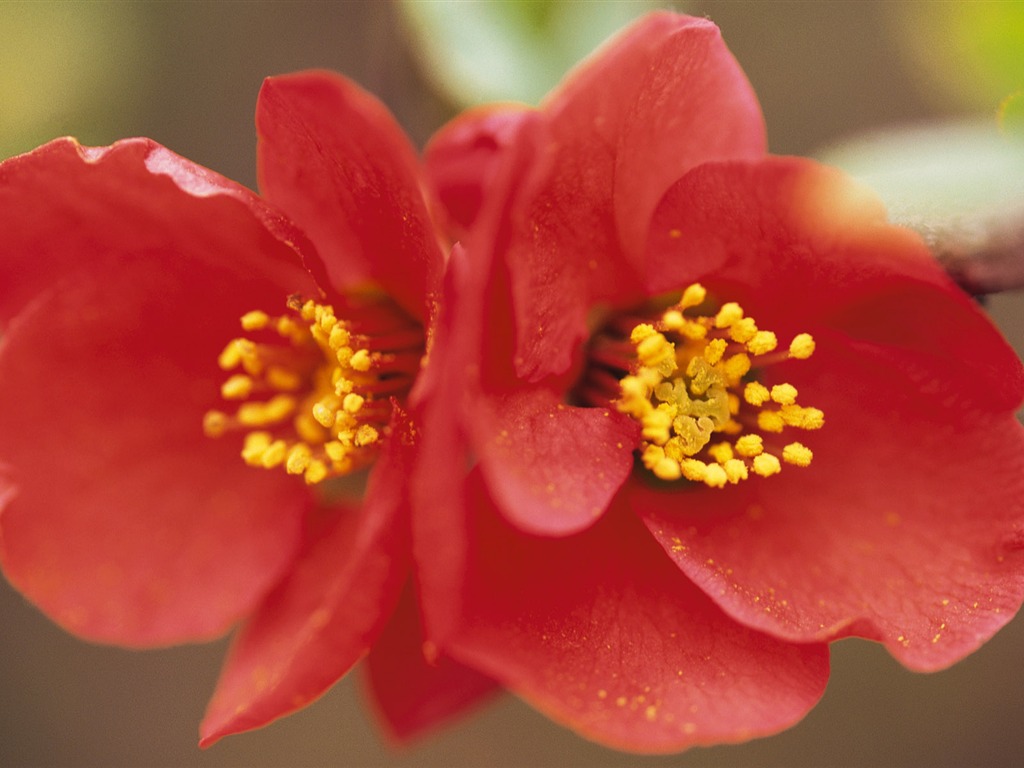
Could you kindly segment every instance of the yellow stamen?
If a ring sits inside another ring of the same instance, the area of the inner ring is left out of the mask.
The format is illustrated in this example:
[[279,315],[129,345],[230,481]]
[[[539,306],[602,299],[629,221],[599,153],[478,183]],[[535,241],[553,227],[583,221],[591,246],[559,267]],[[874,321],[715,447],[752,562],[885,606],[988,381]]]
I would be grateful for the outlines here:
[[[220,369],[233,372],[220,387],[223,399],[241,401],[233,414],[211,409],[203,418],[204,434],[219,438],[236,429],[245,432],[240,456],[249,466],[282,469],[290,475],[301,475],[309,485],[363,468],[375,457],[390,415],[389,398],[404,395],[413,381],[407,362],[424,351],[421,328],[384,299],[357,300],[356,324],[338,317],[332,306],[289,297],[287,313],[276,318],[256,309],[239,318],[243,330],[261,337],[232,339],[216,359]],[[381,336],[367,335],[366,328],[380,328]],[[357,313],[362,306],[368,309],[365,315]]]
[[[619,379],[618,410],[636,419],[641,425],[641,463],[660,480],[671,481],[682,478],[718,489],[753,477],[769,477],[782,471],[782,462],[798,467],[809,467],[813,453],[799,442],[777,443],[770,453],[764,439],[789,429],[814,430],[824,426],[824,414],[818,409],[798,405],[798,389],[785,381],[769,386],[756,380],[768,366],[780,360],[777,335],[761,328],[736,302],[725,303],[712,315],[692,315],[707,302],[707,291],[697,283],[687,288],[679,302],[662,313],[660,322],[640,322],[633,327],[629,337],[637,355],[634,369]],[[800,334],[789,344],[789,359],[806,359],[814,350],[814,339],[808,334]]]

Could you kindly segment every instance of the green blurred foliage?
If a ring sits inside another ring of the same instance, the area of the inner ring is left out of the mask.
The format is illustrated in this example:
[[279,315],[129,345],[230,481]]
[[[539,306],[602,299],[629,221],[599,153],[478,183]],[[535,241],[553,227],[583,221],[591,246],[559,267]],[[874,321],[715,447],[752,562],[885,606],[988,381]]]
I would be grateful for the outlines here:
[[602,41],[635,18],[653,9],[670,5],[677,10],[685,10],[680,3],[669,4],[647,0],[462,0],[400,0],[399,6],[412,40],[412,44],[435,86],[458,106],[494,101],[517,101],[535,104],[558,82],[567,71]]
[[956,106],[993,111],[1007,95],[1024,88],[1024,0],[975,0],[970,2],[902,2],[889,4],[899,39],[918,65],[918,71],[942,99],[953,99]]
[[925,127],[880,133],[851,140],[823,153],[820,159],[842,168],[877,192],[885,203],[892,221],[919,231],[931,247],[955,245],[959,250],[970,252],[984,245],[1007,217],[1017,218],[1024,209],[1024,142],[1009,139],[993,121],[981,118],[974,121],[931,124]]
[[1000,106],[999,115],[1000,127],[1005,135],[1015,141],[1024,141],[1024,90],[1020,90],[1007,97]]
[[[0,2],[0,156],[4,157],[33,148],[40,135],[51,136],[73,133],[88,142],[89,136],[103,132],[105,124],[123,116],[131,100],[122,97],[140,81],[145,63],[142,28],[138,6],[128,3]],[[126,59],[140,64],[132,67],[122,65]]]

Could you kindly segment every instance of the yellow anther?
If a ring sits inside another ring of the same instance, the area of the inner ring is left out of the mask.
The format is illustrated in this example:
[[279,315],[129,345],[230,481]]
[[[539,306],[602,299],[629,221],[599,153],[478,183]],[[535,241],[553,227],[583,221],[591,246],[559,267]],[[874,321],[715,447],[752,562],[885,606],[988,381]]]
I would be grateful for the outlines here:
[[727,461],[722,465],[727,477],[728,481],[733,484],[737,483],[748,478],[748,470],[746,464],[741,460],[733,458]]
[[704,482],[708,469],[708,465],[700,460],[692,459],[687,459],[680,462],[681,475],[685,478],[693,482]]
[[212,438],[222,436],[226,431],[230,423],[227,415],[222,412],[214,410],[210,410],[204,414],[203,421],[203,430],[205,435]]
[[775,350],[778,344],[777,338],[774,332],[759,330],[754,335],[746,344],[747,350],[754,355],[762,355]]
[[745,317],[738,320],[729,327],[729,336],[734,341],[745,344],[749,342],[755,338],[758,332],[757,326],[753,318]]
[[748,382],[744,389],[744,398],[746,402],[756,407],[759,407],[770,400],[771,394],[767,387],[758,382]]
[[259,330],[264,328],[268,325],[270,318],[266,313],[258,310],[254,310],[246,313],[240,319],[240,323],[242,328],[247,331]]
[[662,314],[662,324],[666,331],[677,331],[684,327],[687,322],[682,312],[677,309],[669,309]]
[[737,382],[751,370],[751,361],[748,355],[744,353],[736,353],[723,362],[724,371],[730,382]]
[[631,332],[630,339],[631,343],[635,345],[638,344],[645,339],[658,333],[651,324],[641,323],[634,327]]
[[668,408],[659,407],[650,411],[643,416],[641,421],[643,438],[658,445],[664,445],[671,435],[670,429],[673,425],[673,414]]
[[783,450],[783,460],[788,463],[802,467],[806,467],[810,465],[813,457],[813,452],[801,443],[795,442],[785,446]]
[[746,434],[739,438],[735,442],[735,450],[737,454],[745,458],[753,458],[763,452],[763,438],[757,434]]
[[703,482],[710,487],[719,488],[724,487],[729,479],[726,471],[720,464],[709,464],[706,468]]
[[733,447],[727,442],[720,442],[706,447],[706,452],[720,464],[724,464],[734,458]]
[[626,376],[620,382],[621,397],[619,403],[619,410],[636,418],[640,418],[652,408],[650,401],[650,390],[638,376]]
[[245,438],[241,455],[247,464],[254,465],[260,465],[262,456],[272,442],[272,437],[269,432],[255,431],[247,434]]
[[680,335],[686,339],[697,341],[706,338],[708,334],[708,327],[698,322],[693,322],[687,321],[679,330]]
[[757,416],[757,422],[758,426],[762,431],[772,433],[779,433],[783,431],[785,423],[781,414],[779,411],[760,411]]
[[378,441],[379,437],[378,431],[373,427],[368,424],[362,424],[356,431],[355,440],[355,444],[360,447],[368,446]]
[[315,445],[323,443],[328,436],[324,426],[319,423],[312,414],[310,410],[302,409],[295,417],[293,421],[293,425],[300,440]]
[[704,350],[703,355],[704,359],[711,365],[717,364],[722,358],[727,348],[728,344],[724,339],[719,338],[711,340]]
[[288,396],[280,395],[264,403],[258,402],[247,402],[242,404],[236,413],[236,420],[244,426],[264,426],[280,422],[289,416],[294,410],[296,405],[294,399]]
[[335,425],[337,414],[337,409],[321,401],[316,403],[312,408],[312,415],[317,422],[324,427],[329,429]]
[[769,477],[781,471],[781,464],[776,456],[766,453],[762,453],[752,459],[752,468],[755,473],[762,477]]
[[272,388],[276,390],[287,391],[297,391],[303,384],[302,378],[296,371],[278,366],[270,366],[267,370],[265,376],[267,384]]
[[816,408],[805,408],[794,405],[783,405],[780,410],[780,416],[784,423],[789,426],[807,430],[815,430],[821,428],[824,423],[824,415],[822,411]]
[[227,379],[221,386],[221,394],[223,398],[229,400],[246,399],[252,392],[254,385],[253,379],[248,376],[241,374],[236,374]]
[[807,333],[801,333],[796,336],[791,343],[789,349],[789,357],[797,359],[807,359],[813,354],[816,345],[812,336]]
[[235,339],[228,343],[218,357],[218,366],[223,370],[230,370],[237,367],[242,362],[243,356],[242,351],[246,344],[254,347],[251,341],[243,339]]
[[679,308],[683,310],[690,308],[697,307],[705,301],[707,293],[705,288],[700,284],[695,283],[687,287],[684,291],[681,298],[678,303]]
[[372,364],[372,360],[369,352],[363,348],[354,353],[349,361],[349,366],[354,370],[361,372],[365,372],[369,370]]
[[771,390],[771,399],[776,403],[783,405],[792,405],[796,402],[797,394],[796,388],[787,383],[774,385]]
[[270,443],[260,458],[260,464],[265,468],[272,468],[281,464],[285,461],[288,452],[287,445],[284,440],[278,439]]
[[349,331],[341,325],[335,325],[330,329],[328,338],[329,346],[334,350],[338,350],[348,345],[351,339],[351,335]]
[[327,455],[332,461],[339,462],[349,453],[349,448],[340,442],[335,440],[336,441],[330,441],[324,444],[324,450]]
[[675,345],[667,341],[663,335],[658,332],[643,338],[636,346],[637,356],[642,365],[655,369],[664,376],[670,375],[677,367],[675,356]]
[[343,409],[350,414],[355,414],[359,412],[365,403],[365,398],[355,393],[349,393],[344,398],[342,404]]
[[[770,366],[777,361],[778,338],[773,331],[761,330],[737,303],[724,303],[713,317],[686,312],[708,301],[703,287],[695,285],[688,288],[678,303],[662,313],[658,324],[639,323],[629,336],[637,355],[633,373],[621,377],[617,409],[635,418],[641,426],[640,454],[643,465],[657,477],[667,481],[681,477],[716,489],[745,480],[752,474],[768,477],[781,471],[781,459],[798,466],[809,466],[811,452],[799,443],[789,443],[777,456],[765,452],[764,435],[782,433],[786,428],[817,429],[825,423],[822,411],[797,405],[798,389],[787,382],[769,387],[757,381],[747,381],[754,365],[751,359],[767,355],[757,365]],[[815,344],[809,334],[799,334],[790,346],[790,357],[809,356]],[[340,441],[352,444],[351,432],[339,435]]]
[[317,303],[311,299],[309,299],[301,306],[300,315],[303,320],[307,322],[312,322],[316,319],[317,311]]
[[309,466],[312,460],[312,453],[310,447],[303,443],[298,443],[291,448],[288,452],[285,464],[285,469],[288,474],[303,474]]
[[322,482],[328,476],[328,469],[324,462],[317,460],[313,460],[306,469],[304,475],[304,479],[307,484],[316,484]]
[[681,471],[679,462],[674,459],[668,457],[664,457],[652,467],[652,472],[660,479],[668,481],[676,480],[681,477]]
[[729,328],[743,318],[743,311],[739,304],[730,301],[729,303],[723,304],[714,319],[714,326],[719,329]]

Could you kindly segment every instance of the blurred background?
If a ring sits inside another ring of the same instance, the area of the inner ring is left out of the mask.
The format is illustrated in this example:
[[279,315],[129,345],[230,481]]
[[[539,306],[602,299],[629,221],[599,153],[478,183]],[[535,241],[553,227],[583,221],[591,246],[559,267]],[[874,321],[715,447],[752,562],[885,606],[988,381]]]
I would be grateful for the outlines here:
[[[140,653],[89,645],[66,636],[2,583],[0,590],[0,766],[679,766],[1011,766],[1024,754],[1024,619],[1013,623],[975,655],[948,671],[924,676],[905,671],[876,646],[851,639],[834,645],[832,680],[823,702],[797,727],[774,738],[658,759],[622,755],[582,741],[508,695],[465,722],[403,750],[388,745],[361,699],[358,669],[311,707],[260,731],[230,738],[203,753],[196,748],[197,726],[218,672],[226,643]],[[600,37],[649,5],[643,2],[522,3],[445,6],[429,2],[8,2],[0,2],[0,156],[18,154],[59,135],[74,135],[87,145],[105,145],[121,137],[142,135],[255,188],[253,105],[263,76],[311,67],[340,70],[383,99],[419,146],[467,99],[535,98]],[[755,87],[767,118],[771,148],[775,153],[812,155],[860,133],[971,115],[997,132],[1000,101],[1024,86],[1024,2],[729,2],[705,0],[675,6],[715,21]],[[1024,351],[1024,302],[1019,295],[1000,295],[986,305],[1019,352]],[[951,158],[971,151],[962,144],[942,149]]]

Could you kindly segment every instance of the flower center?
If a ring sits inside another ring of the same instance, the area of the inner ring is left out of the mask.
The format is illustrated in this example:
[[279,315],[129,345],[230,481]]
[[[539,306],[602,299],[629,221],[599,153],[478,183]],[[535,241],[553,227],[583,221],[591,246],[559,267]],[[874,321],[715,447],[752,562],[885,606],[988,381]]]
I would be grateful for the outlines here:
[[241,456],[248,465],[270,469],[282,466],[288,474],[301,475],[309,485],[361,469],[374,461],[391,414],[391,398],[403,398],[410,389],[424,351],[424,330],[386,297],[354,297],[347,299],[343,312],[336,314],[334,307],[293,296],[287,299],[287,312],[276,317],[255,309],[239,319],[248,336],[231,339],[217,360],[221,370],[233,372],[220,387],[223,399],[240,402],[233,415],[214,409],[204,415],[203,430],[209,437],[219,437],[231,431],[245,432]]
[[593,340],[590,356],[592,363],[582,395],[592,403],[609,405],[637,420],[641,426],[640,458],[645,467],[663,481],[684,479],[719,488],[748,479],[751,474],[767,477],[781,472],[783,463],[804,467],[811,463],[813,452],[800,442],[785,442],[780,435],[787,429],[816,430],[823,426],[824,414],[818,409],[798,405],[796,388],[788,383],[765,387],[754,372],[786,359],[808,359],[816,346],[810,334],[798,334],[785,351],[779,351],[776,334],[759,328],[737,303],[724,303],[713,314],[701,312],[708,302],[706,290],[699,283],[687,287],[680,300],[654,319],[620,317]]

